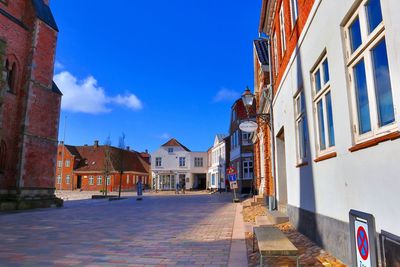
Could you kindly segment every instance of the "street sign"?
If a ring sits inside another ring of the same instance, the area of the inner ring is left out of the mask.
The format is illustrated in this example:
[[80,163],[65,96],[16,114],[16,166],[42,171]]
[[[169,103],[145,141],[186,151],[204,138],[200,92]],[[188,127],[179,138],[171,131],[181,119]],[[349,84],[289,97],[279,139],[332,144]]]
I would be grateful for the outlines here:
[[249,121],[244,121],[240,123],[239,128],[244,132],[251,133],[255,132],[258,128],[258,124],[256,122],[248,120]]
[[238,189],[238,185],[236,181],[232,182],[230,182],[230,188],[233,189]]
[[229,167],[227,170],[227,174],[229,175],[234,174],[236,174],[236,169],[233,167]]
[[236,182],[237,181],[237,177],[236,174],[229,174],[228,177],[229,181],[232,182]]
[[374,216],[370,214],[364,213],[359,211],[351,210],[349,214],[350,218],[351,245],[352,249],[353,259],[353,265],[359,267],[376,267],[377,265],[376,241],[375,234],[375,225]]

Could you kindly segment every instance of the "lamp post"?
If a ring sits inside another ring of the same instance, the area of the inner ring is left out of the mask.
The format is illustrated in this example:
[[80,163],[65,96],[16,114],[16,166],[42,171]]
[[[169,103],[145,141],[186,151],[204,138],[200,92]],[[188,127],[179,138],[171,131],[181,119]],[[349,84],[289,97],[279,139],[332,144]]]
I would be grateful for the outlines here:
[[[266,99],[268,106],[269,104],[270,112],[268,113],[260,113],[254,112],[255,114],[253,115],[256,119],[261,118],[262,122],[266,123],[270,130],[271,134],[270,133],[271,143],[271,162],[273,181],[273,189],[274,195],[270,201],[270,205],[269,206],[270,210],[275,210],[277,205],[277,200],[276,198],[277,194],[276,185],[276,179],[275,156],[275,143],[274,136],[273,113],[273,108],[272,103],[273,97],[272,86],[269,86],[267,90]],[[256,101],[254,94],[250,90],[247,86],[241,98],[246,110],[249,119],[251,115],[250,110],[253,106],[254,101]]]

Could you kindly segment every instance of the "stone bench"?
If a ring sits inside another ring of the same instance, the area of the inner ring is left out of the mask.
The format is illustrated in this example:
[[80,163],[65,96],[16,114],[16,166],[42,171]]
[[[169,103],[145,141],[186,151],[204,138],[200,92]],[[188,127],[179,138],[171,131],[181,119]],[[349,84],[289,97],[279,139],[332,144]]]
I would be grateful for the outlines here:
[[299,262],[298,258],[299,256],[299,252],[297,248],[293,244],[278,228],[271,226],[264,226],[260,227],[255,227],[253,230],[253,252],[255,251],[254,246],[255,239],[257,239],[258,248],[260,255],[260,266],[264,265],[263,264],[264,257],[288,257],[296,259],[296,266],[299,266]]

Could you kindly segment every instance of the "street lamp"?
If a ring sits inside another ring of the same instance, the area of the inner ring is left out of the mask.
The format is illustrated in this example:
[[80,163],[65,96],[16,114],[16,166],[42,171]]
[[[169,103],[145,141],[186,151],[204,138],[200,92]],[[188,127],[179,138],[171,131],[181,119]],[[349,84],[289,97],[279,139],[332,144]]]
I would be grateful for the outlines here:
[[[256,119],[259,118],[268,125],[271,133],[270,135],[271,141],[271,157],[272,175],[274,180],[273,185],[274,196],[269,198],[269,206],[270,210],[275,210],[277,206],[277,202],[276,195],[277,197],[276,183],[276,179],[275,156],[275,143],[274,134],[273,117],[272,94],[273,96],[272,88],[271,84],[266,91],[267,91],[265,96],[267,104],[269,107],[269,113],[259,113],[258,114],[256,110],[253,115]],[[250,110],[253,106],[255,99],[254,94],[250,90],[247,86],[242,96],[242,101],[246,109],[248,117],[250,118]],[[254,187],[254,180],[253,185]],[[265,91],[262,92],[265,93]]]

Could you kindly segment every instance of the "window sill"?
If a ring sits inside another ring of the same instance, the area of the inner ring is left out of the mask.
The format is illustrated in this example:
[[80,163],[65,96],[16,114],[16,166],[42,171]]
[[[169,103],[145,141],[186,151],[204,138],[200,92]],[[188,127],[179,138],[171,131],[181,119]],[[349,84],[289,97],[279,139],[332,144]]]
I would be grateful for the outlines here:
[[308,165],[308,162],[304,161],[306,162],[302,162],[296,165],[296,168],[300,168]]
[[364,149],[374,146],[378,145],[379,143],[400,138],[400,132],[398,131],[397,131],[369,140],[365,141],[355,145],[348,150],[351,152],[353,152]]
[[316,158],[315,160],[314,158],[314,162],[317,162],[315,163],[330,159],[336,157],[337,157],[337,153],[336,152],[333,152],[326,154]]

